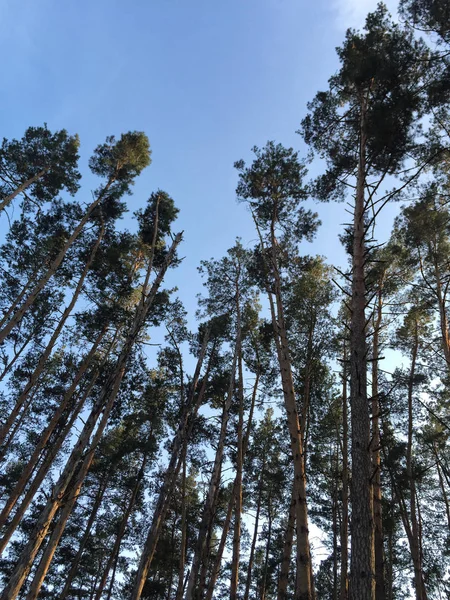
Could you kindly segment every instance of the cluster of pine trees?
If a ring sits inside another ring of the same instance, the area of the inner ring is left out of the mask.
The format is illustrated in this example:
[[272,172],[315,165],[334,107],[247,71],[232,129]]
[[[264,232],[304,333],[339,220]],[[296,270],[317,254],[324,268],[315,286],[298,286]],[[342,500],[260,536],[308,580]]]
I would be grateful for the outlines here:
[[[402,0],[400,24],[393,21],[382,4],[368,16],[363,32],[349,30],[338,52],[341,67],[310,103],[299,132],[323,165],[323,174],[311,181],[299,153],[272,142],[254,150],[253,163],[236,162],[238,201],[246,204],[255,229],[255,247],[236,242],[223,258],[206,261],[200,266],[205,288],[199,299],[198,328],[191,332],[181,300],[163,283],[169,269],[181,268],[182,232],[177,232],[175,202],[165,191],[156,190],[135,214],[132,232],[123,228],[126,196],[151,157],[148,138],[140,131],[109,138],[97,147],[88,163],[99,184],[88,203],[79,200],[78,137],[31,126],[20,140],[4,140],[0,150],[0,204],[5,234],[0,250],[1,306],[0,337],[0,549],[1,600],[25,599],[130,600],[364,600],[441,599],[450,597],[450,179],[450,4],[445,0]],[[302,250],[320,225],[317,215],[302,204],[307,199],[346,201],[350,220],[340,236],[349,256],[345,272]],[[375,232],[385,204],[402,201],[389,241],[379,245]],[[146,355],[156,330],[163,339],[153,362]],[[312,523],[321,540],[309,538]]]

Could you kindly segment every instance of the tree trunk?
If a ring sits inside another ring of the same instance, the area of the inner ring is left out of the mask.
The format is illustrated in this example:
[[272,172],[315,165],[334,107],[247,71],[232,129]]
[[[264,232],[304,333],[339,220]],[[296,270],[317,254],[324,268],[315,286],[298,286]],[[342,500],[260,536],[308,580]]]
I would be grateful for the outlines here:
[[448,499],[447,491],[446,491],[444,479],[442,473],[441,464],[437,450],[435,445],[433,443],[433,453],[435,457],[436,463],[436,467],[437,471],[442,495],[446,510],[447,522],[448,527],[450,531],[450,507]]
[[[275,235],[275,214],[272,219],[271,230],[270,265],[268,270],[274,281],[273,289],[267,280],[266,282],[272,322],[280,372],[286,414],[290,439],[291,450],[294,468],[295,490],[296,496],[295,501],[297,529],[297,535],[296,564],[297,568],[295,600],[313,600],[313,584],[311,574],[311,564],[307,509],[306,484],[306,475],[304,466],[303,445],[303,436],[300,424],[294,387],[289,347],[284,317],[281,289],[281,281],[278,264],[277,253],[278,246]],[[254,216],[254,221],[259,237],[263,254],[265,250],[263,241],[257,221]],[[272,294],[275,293],[276,309]]]
[[181,508],[181,532],[180,555],[178,579],[177,589],[176,593],[175,600],[182,600],[184,588],[184,574],[186,558],[187,538],[187,518],[186,495],[186,466],[187,444],[187,440],[185,440],[182,450],[182,480],[181,485],[182,485]]
[[[234,487],[230,498],[226,515],[222,531],[221,539],[219,545],[215,562],[212,569],[209,582],[206,596],[206,600],[212,600],[212,598],[219,573],[223,554],[230,526],[234,502]],[[243,442],[243,453],[245,457],[247,451],[252,425],[254,409],[260,377],[259,358],[257,358],[258,362],[258,372],[257,372],[253,389],[251,404],[247,426]],[[234,484],[236,486],[236,478]]]
[[207,532],[211,529],[214,515],[215,500],[219,486],[227,427],[229,418],[229,412],[232,404],[235,380],[238,346],[239,341],[237,340],[233,361],[230,377],[229,387],[223,409],[220,432],[217,447],[214,464],[212,472],[207,496],[204,507],[195,551],[191,567],[186,593],[185,600],[200,600],[203,592],[197,584],[198,576],[201,566],[204,562],[208,551],[207,542]]
[[349,517],[348,494],[349,471],[348,462],[348,417],[347,394],[347,371],[346,366],[347,356],[346,347],[344,341],[343,360],[342,387],[342,423],[343,427],[342,444],[342,513],[341,536],[341,566],[340,589],[340,600],[347,600],[348,596],[348,525]]
[[413,400],[414,382],[417,357],[419,345],[418,328],[416,323],[414,343],[412,351],[410,371],[408,385],[408,429],[406,459],[406,471],[409,485],[410,499],[410,534],[408,537],[410,544],[410,550],[414,568],[414,583],[416,595],[416,600],[426,600],[427,596],[424,583],[421,556],[419,533],[419,524],[417,516],[416,493],[415,479],[413,471],[413,434],[414,430],[413,415]]
[[[30,392],[34,387],[38,381],[44,369],[46,363],[66,322],[72,311],[78,299],[84,284],[85,279],[88,273],[104,235],[104,224],[102,223],[98,236],[83,270],[69,304],[64,311],[62,316],[48,343],[26,385],[19,397],[14,407],[5,423],[0,430],[0,444],[2,444],[25,402]],[[9,443],[13,440],[10,436]],[[6,448],[1,451],[4,453]]]
[[379,332],[382,321],[382,305],[383,279],[378,283],[379,287],[377,295],[376,316],[374,320],[372,370],[372,464],[374,473],[372,477],[373,493],[374,535],[375,565],[375,594],[376,600],[385,600],[384,561],[384,540],[382,518],[381,464],[380,449],[381,444],[379,423],[380,409],[378,386],[379,337]]
[[[241,347],[240,334],[238,334],[238,386],[239,406],[238,429],[236,472],[234,488],[235,508],[235,515],[233,539],[233,547],[232,564],[230,588],[230,600],[237,600],[240,553],[241,522],[242,504],[242,488],[243,466],[243,428],[244,406],[244,393],[243,376],[242,353]],[[238,330],[240,333],[240,306],[237,307],[238,317]],[[240,303],[238,298],[237,303]]]
[[[112,566],[116,563],[119,555],[120,548],[128,521],[134,507],[139,489],[144,476],[147,459],[147,454],[144,454],[141,466],[136,478],[136,482],[133,489],[131,496],[122,517],[113,548],[110,555],[95,595],[95,600],[100,600]],[[64,600],[65,596],[64,591],[59,600]]]
[[[91,364],[100,343],[107,331],[104,327],[95,341],[89,353],[83,361],[77,374],[70,387],[65,394],[62,401],[40,438],[27,464],[24,468],[0,515],[0,526],[5,523],[9,515],[29,481],[32,473],[36,467],[44,450],[48,445],[51,436],[63,419],[66,410],[82,377]],[[44,460],[48,468],[42,469],[42,464],[39,473],[29,488],[36,491],[46,475],[54,457],[61,447],[84,404],[88,394],[84,393],[76,404],[69,422],[69,426],[65,426],[55,442],[51,446],[49,453],[51,457],[50,461]],[[94,379],[93,377],[88,387],[89,394],[98,376],[98,370]],[[28,506],[28,503],[19,509],[20,520]],[[0,543],[0,553],[4,550],[3,539]],[[67,413],[66,418],[70,417]],[[31,501],[33,496],[28,500]]]
[[[81,434],[51,495],[38,520],[34,531],[24,548],[9,582],[2,595],[0,600],[14,600],[21,588],[48,531],[51,523],[58,509],[64,501],[66,493],[75,474],[75,479],[69,490],[75,503],[101,437],[105,428],[116,397],[132,350],[139,332],[145,322],[145,318],[159,288],[168,267],[172,261],[177,247],[181,240],[181,234],[177,234],[155,280],[150,291],[146,294],[144,288],[145,301],[141,309],[141,302],[137,308],[134,320],[117,361],[113,372],[104,385],[92,409]],[[59,521],[60,525],[54,531],[47,547],[46,556],[53,555],[56,545],[52,548],[58,535],[61,535],[70,512],[72,503],[70,500],[63,510]],[[77,476],[75,472],[84,452],[88,447],[90,438],[99,417],[103,410],[102,417]],[[43,580],[45,572],[38,577]],[[43,572],[46,565],[43,561]],[[148,268],[151,268],[151,259]]]
[[253,564],[258,534],[259,520],[261,507],[263,486],[263,474],[265,467],[263,458],[263,464],[260,472],[258,497],[256,511],[253,535],[248,564],[247,573],[246,584],[244,596],[244,600],[249,600],[250,589],[251,585]]
[[18,308],[8,322],[0,331],[0,343],[2,343],[11,332],[13,328],[17,325],[27,311],[34,302],[39,294],[56,272],[66,255],[68,251],[79,236],[92,214],[94,210],[105,196],[115,179],[113,176],[107,183],[96,199],[91,203],[86,212],[67,241],[52,262],[42,277],[38,281],[20,308]]
[[4,210],[18,195],[30,187],[30,186],[41,178],[49,171],[50,167],[46,167],[24,182],[17,187],[14,191],[7,195],[3,197],[0,201],[0,211]]
[[279,578],[277,596],[277,600],[287,600],[288,596],[287,591],[289,579],[289,575],[293,541],[294,537],[295,529],[296,505],[296,493],[294,488],[295,480],[292,485],[292,493],[287,524],[284,541],[283,549],[283,553]]
[[157,503],[141,557],[132,592],[131,600],[139,600],[155,552],[161,529],[169,503],[181,465],[179,455],[185,441],[190,437],[195,417],[202,402],[205,392],[207,379],[211,364],[211,359],[215,349],[214,345],[197,399],[194,404],[195,392],[198,384],[201,368],[205,357],[210,334],[210,326],[205,333],[196,368],[190,390],[189,396],[181,418],[179,427],[173,441],[170,461],[165,473],[163,484],[160,489]]
[[268,502],[268,517],[267,542],[266,546],[264,566],[263,577],[261,588],[261,600],[266,600],[267,577],[268,571],[268,567],[270,548],[271,544],[272,522],[271,496],[271,492],[269,489]]
[[70,587],[75,576],[77,574],[79,565],[87,542],[90,536],[92,527],[104,496],[109,480],[109,474],[107,474],[105,478],[101,483],[98,489],[94,503],[94,504],[90,512],[88,521],[76,555],[73,560],[62,592],[59,596],[60,600],[65,600],[70,591]]
[[352,513],[351,544],[350,600],[375,600],[373,514],[373,499],[371,477],[370,422],[367,392],[367,355],[365,305],[366,301],[365,268],[365,203],[364,192],[366,181],[366,120],[367,98],[362,98],[361,106],[360,143],[354,216],[352,268],[352,289],[350,339],[351,423],[352,433],[352,482],[351,491]]

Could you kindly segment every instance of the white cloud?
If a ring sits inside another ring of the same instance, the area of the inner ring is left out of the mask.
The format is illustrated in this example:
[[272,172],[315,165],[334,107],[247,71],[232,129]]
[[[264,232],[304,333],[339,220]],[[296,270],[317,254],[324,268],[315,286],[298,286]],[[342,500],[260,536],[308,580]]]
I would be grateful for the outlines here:
[[[380,0],[332,0],[332,9],[335,16],[336,24],[339,28],[345,30],[350,27],[355,28],[359,28],[363,26],[367,14],[375,9],[379,1]],[[385,0],[384,2],[394,17],[396,16],[398,3],[397,0]]]

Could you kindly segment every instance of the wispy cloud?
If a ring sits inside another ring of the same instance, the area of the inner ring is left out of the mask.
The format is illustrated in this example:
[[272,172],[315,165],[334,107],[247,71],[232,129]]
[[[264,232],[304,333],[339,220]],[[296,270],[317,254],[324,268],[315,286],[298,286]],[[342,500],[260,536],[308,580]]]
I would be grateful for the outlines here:
[[[379,0],[333,0],[332,7],[335,17],[336,25],[341,29],[346,29],[350,27],[359,28],[364,25],[365,17],[369,12],[374,10],[379,2]],[[385,3],[393,16],[396,16],[398,3],[396,0],[385,0]]]

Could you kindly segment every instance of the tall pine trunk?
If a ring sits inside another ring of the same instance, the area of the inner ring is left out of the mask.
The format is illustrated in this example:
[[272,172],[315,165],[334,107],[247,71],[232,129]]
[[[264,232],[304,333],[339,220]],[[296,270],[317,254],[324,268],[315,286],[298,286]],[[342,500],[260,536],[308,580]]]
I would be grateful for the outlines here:
[[378,283],[379,287],[377,294],[375,312],[373,337],[372,376],[372,456],[373,474],[372,478],[373,494],[374,536],[375,564],[375,578],[376,584],[375,594],[376,600],[385,600],[384,550],[384,541],[382,517],[381,463],[380,448],[381,443],[379,422],[380,414],[380,409],[378,385],[378,363],[380,359],[379,352],[379,333],[382,321],[382,305],[383,281]]
[[348,534],[349,512],[349,476],[348,453],[348,409],[347,386],[347,354],[345,342],[344,341],[343,358],[342,381],[342,479],[342,511],[341,534],[341,549],[340,600],[347,600],[348,596]]
[[373,500],[371,476],[370,422],[367,391],[367,356],[365,308],[366,300],[365,267],[366,252],[365,237],[365,197],[364,193],[366,182],[366,122],[367,100],[364,96],[361,101],[360,141],[353,228],[352,287],[350,337],[350,374],[351,392],[350,396],[352,441],[351,447],[352,465],[351,503],[352,507],[351,540],[350,600],[375,600],[373,512]]
[[279,577],[277,595],[277,600],[287,600],[288,596],[287,591],[289,579],[289,575],[293,541],[295,532],[296,502],[296,493],[294,488],[295,480],[292,485],[291,499],[283,547],[283,553]]

